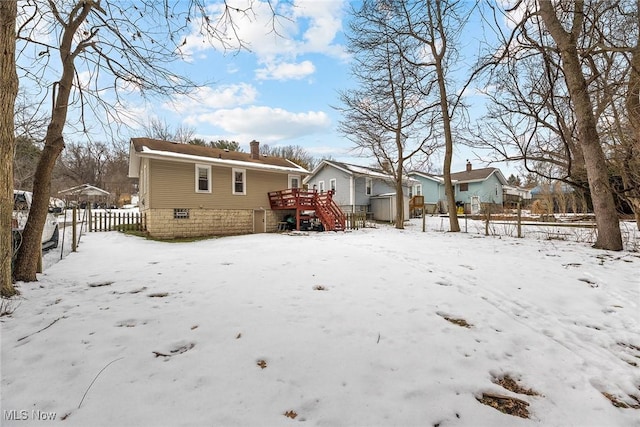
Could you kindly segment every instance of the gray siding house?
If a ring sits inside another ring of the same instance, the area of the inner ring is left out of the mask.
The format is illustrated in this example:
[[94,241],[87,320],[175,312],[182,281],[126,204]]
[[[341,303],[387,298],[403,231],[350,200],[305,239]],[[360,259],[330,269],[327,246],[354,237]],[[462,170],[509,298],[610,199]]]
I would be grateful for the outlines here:
[[[344,163],[331,160],[323,160],[304,181],[309,189],[315,189],[321,192],[332,190],[335,192],[333,199],[344,212],[370,212],[371,197],[384,194],[395,193],[395,187],[393,177],[381,169]],[[404,188],[405,195],[409,194],[411,185],[417,182],[407,180],[407,184]]]

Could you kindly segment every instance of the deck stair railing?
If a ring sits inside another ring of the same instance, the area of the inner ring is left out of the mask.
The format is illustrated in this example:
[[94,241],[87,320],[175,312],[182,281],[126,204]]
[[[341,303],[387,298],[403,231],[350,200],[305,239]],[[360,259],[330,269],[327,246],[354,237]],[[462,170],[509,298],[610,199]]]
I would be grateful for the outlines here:
[[344,230],[346,225],[346,217],[342,211],[333,199],[333,191],[320,193],[315,190],[292,188],[268,193],[270,204],[272,209],[287,209],[296,210],[297,223],[300,223],[301,213],[305,211],[315,211],[316,215],[322,223],[325,230],[334,231]]

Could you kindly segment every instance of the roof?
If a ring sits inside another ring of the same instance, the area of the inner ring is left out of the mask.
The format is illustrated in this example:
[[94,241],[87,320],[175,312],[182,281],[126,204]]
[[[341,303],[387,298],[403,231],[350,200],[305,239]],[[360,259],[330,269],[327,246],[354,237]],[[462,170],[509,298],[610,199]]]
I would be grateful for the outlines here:
[[438,183],[443,183],[444,181],[443,177],[419,171],[412,171],[408,172],[409,177],[413,176],[417,176],[432,180]]
[[68,189],[62,190],[58,192],[59,194],[70,195],[95,196],[105,196],[111,194],[104,190],[94,186],[87,184],[81,184],[83,185],[76,186]]
[[494,174],[503,185],[508,183],[507,182],[500,170],[496,168],[483,168],[479,169],[473,169],[469,171],[466,170],[461,172],[451,173],[451,179],[457,181],[458,183],[473,182],[477,182],[484,181]]
[[309,173],[306,169],[285,158],[261,155],[258,159],[253,159],[250,153],[241,152],[190,144],[184,144],[148,138],[131,138],[129,177],[138,177],[138,169],[139,157],[163,158],[168,160],[210,163],[228,166],[238,166],[257,169],[263,169],[281,172],[293,172],[301,174]]
[[[316,174],[321,170],[324,165],[332,166],[350,175],[357,176],[364,176],[372,178],[377,178],[389,181],[390,180],[394,180],[393,175],[380,168],[350,164],[336,161],[334,160],[323,160],[320,163],[304,181],[307,182]],[[413,181],[413,180],[404,176],[405,180]]]

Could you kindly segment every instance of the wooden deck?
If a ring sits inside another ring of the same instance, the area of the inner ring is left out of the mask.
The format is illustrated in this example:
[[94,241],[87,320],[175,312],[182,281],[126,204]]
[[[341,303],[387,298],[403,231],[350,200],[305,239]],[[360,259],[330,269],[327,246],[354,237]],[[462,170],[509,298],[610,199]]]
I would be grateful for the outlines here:
[[325,230],[332,231],[345,230],[346,218],[342,211],[333,200],[333,191],[318,193],[317,190],[311,190],[295,188],[278,191],[268,192],[271,209],[276,210],[296,210],[296,229],[300,229],[300,221],[303,216],[302,212],[307,211],[314,211],[316,216],[322,223]]

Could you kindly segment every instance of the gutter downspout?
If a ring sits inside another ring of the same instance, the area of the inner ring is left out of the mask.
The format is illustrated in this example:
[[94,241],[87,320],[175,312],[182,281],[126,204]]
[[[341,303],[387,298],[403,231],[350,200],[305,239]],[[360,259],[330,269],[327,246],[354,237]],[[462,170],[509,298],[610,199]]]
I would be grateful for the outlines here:
[[350,201],[352,213],[356,212],[355,211],[355,180],[353,175],[351,175],[350,178]]

